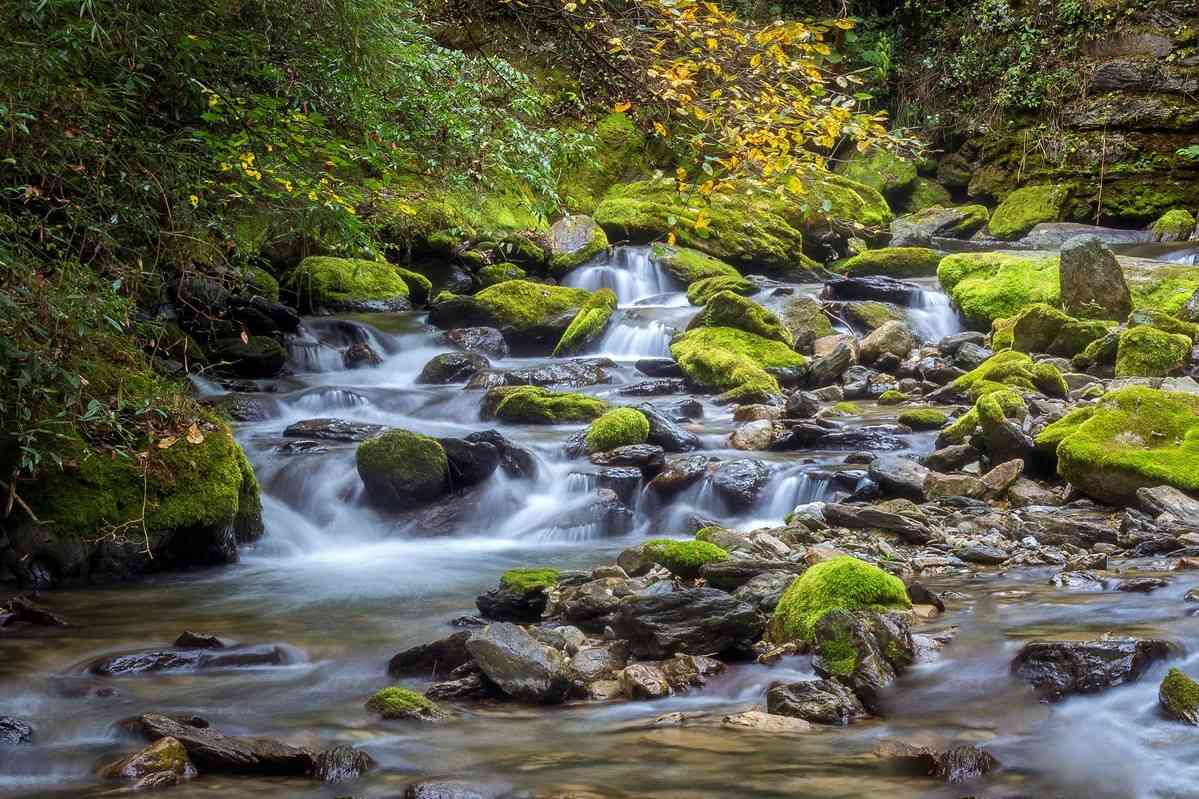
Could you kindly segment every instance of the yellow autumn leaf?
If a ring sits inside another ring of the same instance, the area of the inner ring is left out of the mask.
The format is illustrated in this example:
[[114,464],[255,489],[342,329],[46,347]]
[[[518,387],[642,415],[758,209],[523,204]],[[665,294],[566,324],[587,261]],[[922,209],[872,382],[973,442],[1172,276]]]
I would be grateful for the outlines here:
[[205,437],[194,422],[189,428],[185,439],[191,444],[196,445],[203,443]]
[[158,441],[157,445],[159,449],[167,449],[174,445],[177,441],[177,437],[173,436],[166,436]]
[[674,231],[670,231],[667,236],[667,241],[668,245],[673,246],[677,243],[677,238]]
[[653,125],[655,131],[660,137],[667,138],[669,137],[669,133],[665,126],[659,122],[655,121]]
[[613,111],[616,113],[623,113],[631,108],[631,103],[626,101],[622,101],[616,103],[613,107]]

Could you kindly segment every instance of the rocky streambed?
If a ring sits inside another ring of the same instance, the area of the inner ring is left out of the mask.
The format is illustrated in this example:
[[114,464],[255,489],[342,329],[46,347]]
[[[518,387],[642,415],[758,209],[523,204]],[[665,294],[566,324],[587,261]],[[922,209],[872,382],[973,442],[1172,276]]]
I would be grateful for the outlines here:
[[[101,796],[120,786],[167,787],[174,796],[513,796],[944,796],[1183,797],[1199,785],[1190,689],[1171,669],[1195,675],[1199,504],[1144,466],[1143,451],[1179,448],[1168,464],[1186,463],[1186,422],[1129,422],[1151,405],[1160,420],[1190,415],[1189,349],[1155,376],[1116,375],[1140,350],[1138,326],[1183,338],[1159,319],[1098,331],[1029,297],[992,336],[968,331],[927,268],[920,277],[846,273],[814,285],[745,278],[641,248],[616,248],[564,276],[559,313],[495,328],[502,291],[478,301],[434,296],[431,312],[351,309],[306,319],[287,343],[288,375],[252,381],[197,381],[199,390],[241,421],[238,431],[262,486],[266,535],[232,567],[107,588],[73,589],[6,605],[0,621],[0,795]],[[947,280],[958,306],[988,309],[987,281],[1003,283],[1012,265],[983,261]],[[532,284],[502,302],[528,308],[544,291]],[[750,353],[752,370],[720,352]],[[996,335],[1021,344],[999,352]],[[586,325],[590,306],[604,322]]]

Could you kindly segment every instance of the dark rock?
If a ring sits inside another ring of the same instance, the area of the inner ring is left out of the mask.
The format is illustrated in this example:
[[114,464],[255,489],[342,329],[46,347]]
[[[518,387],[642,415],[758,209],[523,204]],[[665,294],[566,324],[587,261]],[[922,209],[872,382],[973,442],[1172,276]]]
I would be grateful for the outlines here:
[[597,359],[587,359],[547,363],[533,367],[513,369],[497,373],[504,379],[501,385],[514,386],[529,385],[543,387],[559,387],[578,388],[609,383],[611,379],[603,367],[613,362]]
[[292,662],[292,658],[283,647],[267,645],[245,645],[219,648],[147,650],[140,652],[100,658],[90,663],[87,668],[90,673],[101,676],[125,676],[160,672],[213,670],[260,666],[272,666],[285,665]]
[[813,723],[844,726],[857,720],[868,717],[869,713],[854,693],[843,684],[834,680],[817,679],[790,683],[773,683],[767,691],[766,700],[767,713],[799,718]]
[[[28,596],[15,596],[0,605],[0,627],[12,626],[19,623],[37,626],[69,626],[65,619],[57,614],[35,603]],[[4,537],[0,532],[0,542]]]
[[911,429],[901,425],[865,425],[859,427],[826,431],[816,441],[814,446],[822,449],[835,450],[852,450],[869,449],[876,452],[904,450],[910,445],[902,436],[911,433]]
[[519,591],[500,586],[492,589],[477,597],[476,604],[483,618],[494,621],[517,622],[534,622],[540,620],[547,604],[547,598],[544,591],[539,589],[527,592]]
[[446,674],[470,661],[470,656],[466,648],[466,643],[473,633],[467,630],[428,643],[415,646],[396,654],[388,663],[388,674],[396,678],[412,676],[419,677],[435,677]]
[[140,717],[137,722],[141,732],[147,740],[154,741],[164,737],[172,737],[182,743],[191,759],[201,771],[269,775],[307,775],[315,772],[317,761],[315,753],[308,749],[292,746],[272,739],[228,736],[208,727],[196,727],[162,715],[148,714]]
[[636,407],[644,414],[650,425],[650,432],[647,441],[662,448],[665,452],[674,453],[689,452],[702,448],[702,443],[697,435],[685,430],[652,405],[645,403]]
[[226,395],[218,399],[216,404],[228,417],[236,421],[248,422],[255,421],[263,421],[271,418],[272,414],[271,410],[267,403],[258,398],[236,395]]
[[300,421],[288,426],[283,433],[284,437],[346,442],[361,442],[385,432],[388,428],[382,425],[332,418],[319,418]]
[[929,589],[919,582],[912,582],[907,585],[908,595],[913,604],[922,605],[930,605],[936,608],[940,612],[945,612],[946,608],[941,596]]
[[965,466],[978,460],[981,454],[972,446],[968,444],[961,444],[957,445],[950,445],[926,455],[922,460],[923,465],[932,470],[939,472],[950,472],[959,470]]
[[366,343],[356,343],[347,348],[343,354],[343,364],[346,369],[372,368],[380,365],[384,359]]
[[415,381],[418,384],[429,384],[438,385],[467,382],[474,374],[490,367],[490,362],[485,356],[475,352],[451,352],[437,355],[425,364]]
[[1070,694],[1085,694],[1098,693],[1116,686],[1137,680],[1154,662],[1182,655],[1182,649],[1175,643],[1158,639],[1113,638],[1093,641],[1035,641],[1027,643],[1012,661],[1012,673],[1031,684],[1046,701],[1054,701]]
[[1009,557],[1008,553],[997,547],[980,544],[968,545],[956,551],[955,555],[963,561],[984,565],[998,565],[1007,561]]
[[622,396],[647,397],[672,395],[685,392],[686,386],[682,379],[674,378],[659,378],[622,386],[615,391]]
[[865,277],[849,277],[830,280],[825,283],[825,295],[828,299],[839,300],[866,300],[893,303],[902,306],[913,306],[922,291],[918,285],[883,276],[867,276]]
[[639,445],[629,445],[602,452],[593,453],[588,457],[592,463],[599,466],[616,468],[623,467],[636,468],[649,477],[661,471],[665,463],[663,447],[650,444]]
[[561,653],[538,642],[523,629],[513,624],[496,622],[475,633],[466,644],[468,651],[483,673],[507,695],[518,700],[539,703],[555,703],[563,701],[571,687],[569,668]]
[[772,614],[782,595],[795,579],[795,574],[788,571],[768,571],[755,576],[745,584],[734,591],[733,595],[736,600],[749,604],[763,614]]
[[683,372],[676,362],[669,358],[642,358],[635,362],[635,368],[641,373],[653,378],[683,378]]
[[996,758],[984,750],[972,745],[962,745],[941,751],[892,739],[884,739],[874,742],[874,753],[905,772],[938,778],[952,784],[972,781],[998,768],[1000,764]]
[[746,558],[710,562],[701,567],[700,576],[704,578],[706,584],[719,589],[732,592],[750,582],[753,578],[768,572],[781,571],[793,576],[801,573],[805,568],[803,564],[786,561]]
[[198,633],[191,631],[186,631],[178,637],[174,643],[175,647],[183,649],[222,649],[226,647],[226,643],[219,638],[210,634]]
[[835,384],[841,377],[856,361],[855,347],[850,340],[843,340],[838,342],[830,353],[813,359],[808,366],[808,384],[815,389]]
[[628,664],[628,646],[623,642],[615,641],[581,646],[570,661],[571,669],[576,678],[588,683],[603,680],[615,679],[617,673]]
[[472,441],[461,439],[437,439],[445,452],[448,461],[451,487],[455,489],[480,483],[490,477],[499,467],[501,459],[500,453],[494,445],[486,441]]
[[0,716],[0,744],[13,745],[33,743],[34,730],[31,725],[19,719],[9,716]]
[[478,353],[498,359],[508,358],[509,348],[499,330],[491,327],[466,327],[448,330],[441,333],[438,337],[439,341],[468,352]]
[[761,490],[769,480],[770,470],[764,463],[749,458],[721,462],[712,473],[712,485],[717,494],[732,508],[739,510],[745,510],[753,507]]
[[358,779],[367,772],[377,767],[377,761],[366,752],[347,745],[340,745],[321,752],[317,757],[313,776],[327,783],[336,783]]
[[915,647],[905,615],[897,613],[877,613],[869,610],[853,613],[842,610],[830,610],[814,625],[812,639],[814,651],[813,666],[819,675],[827,679],[836,679],[849,686],[870,712],[878,712],[881,691],[895,680],[898,673],[915,660]]
[[487,443],[493,446],[499,453],[499,466],[509,477],[533,479],[538,475],[537,458],[528,450],[513,444],[496,430],[487,430],[469,434],[462,440],[472,443]]
[[1114,590],[1125,592],[1134,593],[1149,593],[1160,588],[1169,586],[1169,581],[1163,578],[1146,577],[1120,581]]
[[692,455],[667,462],[664,468],[650,483],[650,488],[663,497],[670,497],[685,490],[705,476],[716,461],[709,456],[703,455]]
[[784,410],[784,417],[792,419],[809,419],[815,416],[822,409],[822,403],[812,392],[798,391],[788,395]]
[[868,476],[878,484],[885,495],[904,498],[919,502],[924,501],[923,488],[929,469],[907,458],[895,457],[877,458],[869,465]]
[[286,354],[282,346],[274,339],[263,336],[252,336],[244,341],[239,338],[221,339],[214,344],[212,352],[213,359],[225,362],[227,370],[238,377],[250,379],[260,379],[274,377],[282,371],[286,361]]
[[618,637],[629,641],[631,652],[638,657],[661,659],[678,653],[695,654],[717,654],[745,649],[762,634],[763,622],[752,607],[735,599],[725,592],[710,588],[692,588],[665,593],[644,592],[621,599],[612,625]]
[[975,331],[966,331],[966,332],[950,335],[943,338],[938,342],[937,346],[943,355],[950,356],[954,355],[961,346],[967,343],[978,345],[984,345],[986,341],[986,334]]
[[825,521],[831,526],[838,526],[853,529],[878,529],[898,533],[907,543],[918,544],[927,543],[931,537],[931,531],[926,525],[906,516],[885,511],[873,506],[826,503],[823,510]]
[[633,505],[643,481],[643,474],[640,469],[629,467],[603,468],[595,477],[597,488],[612,490],[623,504],[627,506]]

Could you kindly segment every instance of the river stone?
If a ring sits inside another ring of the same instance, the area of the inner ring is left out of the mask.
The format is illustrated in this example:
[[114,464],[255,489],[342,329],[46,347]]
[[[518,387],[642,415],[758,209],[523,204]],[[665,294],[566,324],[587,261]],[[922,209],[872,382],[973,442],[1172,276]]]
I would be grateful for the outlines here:
[[34,730],[29,724],[19,719],[9,716],[0,716],[0,744],[30,744],[33,740]]
[[749,604],[763,614],[772,614],[784,592],[794,580],[796,575],[787,571],[769,571],[757,575],[735,590],[733,595],[736,600]]
[[489,625],[473,635],[465,646],[484,674],[507,695],[517,700],[545,704],[562,702],[571,688],[571,682],[568,664],[560,652],[537,641],[521,627],[504,622]]
[[972,781],[996,769],[1000,764],[996,758],[984,750],[972,745],[957,746],[946,750],[938,750],[893,739],[883,739],[875,742],[873,749],[875,755],[906,771],[925,776],[933,776],[952,784]]
[[11,598],[6,602],[0,605],[0,628],[20,623],[36,626],[69,626],[67,621],[61,616],[35,603],[28,596],[20,595]]
[[463,439],[442,438],[438,440],[446,454],[448,463],[451,489],[455,489],[480,483],[490,477],[500,465],[500,453],[494,445],[485,441],[470,441]]
[[987,222],[986,214],[974,214],[969,207],[935,207],[921,210],[916,213],[899,217],[892,221],[890,247],[929,247],[935,238],[948,238],[963,239],[968,238]]
[[1182,655],[1182,648],[1173,642],[1157,639],[1114,638],[1094,641],[1033,641],[1026,644],[1012,661],[1011,668],[1013,674],[1031,684],[1045,701],[1055,701],[1067,695],[1098,693],[1113,687],[1135,681],[1155,662]]
[[435,677],[446,674],[471,660],[465,644],[471,637],[471,631],[461,631],[444,638],[409,648],[396,654],[388,663],[388,674],[394,677]]
[[363,750],[346,745],[338,745],[322,752],[317,756],[314,776],[326,783],[336,783],[358,779],[367,772],[377,767],[378,763],[371,755]]
[[197,772],[181,742],[170,736],[159,739],[143,750],[100,768],[97,773],[103,779],[125,779],[137,781],[133,789],[174,785],[197,776]]
[[980,478],[986,490],[986,496],[991,499],[1000,498],[1021,478],[1025,465],[1023,459],[1015,459],[998,464]]
[[722,726],[734,729],[754,731],[772,735],[779,734],[806,732],[811,730],[811,725],[802,719],[768,713],[756,710],[751,710],[725,716],[722,720]]
[[459,782],[435,781],[425,781],[408,786],[403,795],[404,799],[496,799],[507,792],[491,787]]
[[[513,386],[563,387],[578,388],[609,383],[611,379],[604,367],[615,365],[611,361],[604,359],[579,359],[542,364],[537,366],[514,369],[493,373],[503,379],[500,385]],[[468,384],[467,388],[487,388],[492,386],[475,385]]]
[[861,530],[879,529],[897,533],[906,541],[913,544],[925,544],[932,538],[931,530],[924,524],[908,516],[886,511],[876,506],[835,503],[825,503],[823,511],[825,520],[830,526]]
[[917,285],[883,276],[866,276],[838,278],[825,282],[825,296],[831,299],[855,301],[873,301],[891,303],[902,306],[912,306],[922,290]]
[[685,430],[652,405],[644,402],[636,408],[643,413],[649,423],[650,430],[647,443],[659,446],[667,453],[678,453],[694,451],[702,448],[702,443],[697,435]]
[[900,457],[880,457],[871,463],[868,469],[868,477],[877,483],[885,495],[904,498],[919,502],[924,501],[923,488],[929,469],[909,459]]
[[535,622],[541,619],[547,604],[547,596],[543,590],[539,589],[526,592],[508,588],[501,585],[477,597],[476,604],[483,618],[491,621],[514,622]]
[[774,424],[769,420],[759,420],[749,422],[737,428],[729,437],[729,445],[734,449],[746,451],[759,451],[768,449],[773,440],[774,432]]
[[1060,259],[1061,302],[1064,311],[1073,317],[1122,321],[1132,312],[1133,306],[1130,292],[1116,257],[1098,237],[1085,235],[1072,238],[1062,245]]
[[[856,341],[852,336],[839,336],[830,337],[832,345],[827,352],[818,355],[809,363],[808,376],[808,384],[814,388],[832,386],[853,365],[857,363],[858,353]],[[818,353],[821,342],[826,339],[819,339],[813,346]]]
[[439,341],[459,348],[464,351],[477,353],[499,359],[508,358],[509,348],[498,329],[489,327],[466,327],[453,329],[441,332],[438,336]]
[[998,547],[980,544],[972,544],[959,548],[954,554],[963,561],[983,565],[998,565],[1007,561],[1009,557],[1008,553]]
[[619,637],[628,641],[633,655],[644,658],[664,658],[678,653],[697,654],[715,654],[746,649],[760,636],[764,623],[752,607],[719,590],[711,588],[689,588],[666,593],[643,592],[621,599],[611,625]]
[[621,641],[587,643],[580,647],[570,660],[570,667],[574,676],[586,683],[602,680],[617,679],[617,673],[626,667],[628,659],[628,646]]
[[981,498],[988,492],[984,483],[977,477],[965,474],[944,474],[930,470],[923,485],[923,490],[926,500],[931,501],[938,499],[958,497]]
[[656,378],[680,378],[684,375],[677,362],[670,358],[643,358],[636,361],[634,365],[636,370],[649,377]]
[[801,564],[782,560],[770,560],[758,558],[732,558],[706,563],[700,568],[700,576],[704,578],[707,585],[726,591],[735,591],[748,583],[757,576],[770,572],[780,571],[792,576],[802,573],[805,567]]
[[213,360],[228,362],[225,368],[238,377],[252,379],[261,379],[274,377],[282,371],[286,363],[286,352],[275,339],[264,336],[252,336],[245,340],[237,338],[217,341],[213,346],[211,354]]
[[150,742],[169,736],[179,741],[187,751],[188,755],[201,771],[266,775],[308,775],[316,769],[316,756],[313,751],[266,738],[227,736],[209,727],[196,727],[159,714],[146,714],[137,719],[142,733]]
[[1171,486],[1140,487],[1136,493],[1137,500],[1142,509],[1154,516],[1160,516],[1166,514],[1180,521],[1188,521],[1192,523],[1199,521],[1199,501]]
[[628,699],[637,700],[650,700],[662,698],[671,695],[671,689],[664,673],[658,664],[650,663],[636,663],[621,670],[617,676],[621,694]]
[[753,507],[757,500],[759,493],[769,480],[770,470],[764,463],[749,458],[721,462],[712,473],[711,479],[714,490],[734,510],[747,510]]
[[360,442],[374,437],[389,429],[384,425],[367,423],[335,418],[317,418],[296,422],[286,428],[283,433],[284,438],[298,438],[346,442]]
[[360,342],[351,345],[342,353],[343,365],[347,370],[363,368],[372,368],[382,364],[383,358],[366,343]]
[[944,447],[925,456],[922,460],[923,465],[932,470],[942,472],[959,470],[968,465],[977,461],[981,455],[971,444],[958,444]]
[[600,452],[591,453],[588,458],[592,464],[609,468],[638,468],[644,475],[653,476],[662,470],[665,464],[664,452],[662,447],[651,444],[632,444]]
[[835,609],[824,614],[813,627],[812,644],[817,654],[813,657],[813,668],[822,678],[839,680],[850,687],[866,708],[872,712],[878,712],[881,691],[893,682],[897,675],[915,660],[915,647],[905,615],[896,612],[882,613],[871,611],[851,612]]
[[499,466],[507,476],[515,478],[535,479],[538,473],[537,459],[532,452],[514,444],[495,429],[471,433],[464,437],[464,441],[474,443],[484,442],[493,446],[499,454]]
[[856,720],[868,717],[869,713],[852,691],[841,683],[834,680],[819,679],[788,683],[774,682],[767,691],[766,706],[769,713],[798,718],[813,723],[844,726]]
[[490,367],[490,361],[483,355],[473,352],[449,352],[437,355],[425,364],[415,381],[417,384],[438,385],[467,382],[476,373]]
[[157,672],[214,670],[244,667],[277,666],[292,663],[292,658],[283,647],[270,645],[245,645],[217,649],[189,648],[152,650],[99,658],[91,662],[87,668],[90,673],[101,676],[125,676]]
[[[551,261],[560,260],[575,262],[585,257],[587,252],[595,248],[593,244],[597,237],[603,236],[599,226],[592,217],[581,214],[572,215],[568,214],[552,224],[545,235]],[[601,240],[606,241],[606,237]]]
[[869,334],[861,341],[859,349],[859,358],[862,364],[872,364],[879,360],[884,354],[891,354],[900,359],[906,358],[915,345],[915,340],[907,324],[899,321],[888,321]]

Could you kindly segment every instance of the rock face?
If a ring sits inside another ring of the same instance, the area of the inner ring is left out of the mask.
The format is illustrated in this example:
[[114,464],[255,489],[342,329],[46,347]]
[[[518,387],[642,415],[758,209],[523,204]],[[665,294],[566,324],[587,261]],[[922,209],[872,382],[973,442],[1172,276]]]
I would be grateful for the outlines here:
[[854,693],[839,681],[819,679],[790,683],[773,683],[767,691],[766,704],[769,713],[799,718],[813,723],[844,726],[856,720],[868,717],[869,713]]
[[148,740],[155,741],[168,737],[176,739],[186,750],[188,755],[201,771],[267,775],[304,775],[312,773],[316,767],[316,755],[310,750],[293,746],[271,739],[227,736],[214,729],[188,725],[163,715],[149,714],[140,717],[138,721],[143,734]]
[[639,657],[661,659],[678,653],[695,654],[716,654],[746,648],[760,636],[764,625],[753,608],[722,591],[706,588],[693,588],[664,593],[646,592],[623,598],[612,624],[618,636],[629,641],[633,654]]
[[1133,310],[1132,298],[1123,273],[1114,255],[1097,236],[1078,236],[1067,241],[1061,248],[1060,269],[1061,299],[1064,311],[1074,317],[1123,321]]
[[1036,641],[1026,644],[1013,661],[1011,667],[1013,674],[1028,682],[1048,701],[1055,701],[1067,695],[1097,693],[1125,683],[1136,681],[1153,662],[1182,654],[1178,644],[1162,640],[1125,638],[1091,641]]
[[486,676],[507,695],[517,700],[542,704],[563,702],[571,686],[568,663],[559,651],[540,643],[522,628],[510,623],[494,623],[476,633],[466,644],[467,650]]

